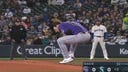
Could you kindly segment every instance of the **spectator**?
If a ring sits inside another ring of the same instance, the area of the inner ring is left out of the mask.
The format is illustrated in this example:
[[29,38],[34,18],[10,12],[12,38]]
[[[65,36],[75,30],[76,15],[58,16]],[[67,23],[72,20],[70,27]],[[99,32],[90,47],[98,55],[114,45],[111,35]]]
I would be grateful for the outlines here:
[[30,28],[29,27],[29,23],[27,26],[27,22],[28,18],[26,16],[21,18],[21,23],[25,28],[26,29]]
[[33,19],[32,24],[35,28],[36,29],[38,30],[38,26],[40,25],[40,16],[36,15],[35,15]]
[[31,12],[31,8],[30,8],[26,6],[25,8],[24,6],[23,13],[24,14],[26,15],[24,16],[28,16]]
[[21,9],[22,8],[27,5],[27,1],[25,0],[18,0],[17,2],[20,7],[21,5]]
[[0,18],[0,28],[2,29],[4,25],[7,25],[7,21],[5,17],[6,16],[1,15]]
[[[46,31],[44,30],[48,29],[52,31],[53,31],[53,27],[52,22],[55,20],[65,21],[65,15],[72,14],[70,15],[74,15],[75,19],[79,20],[80,21],[88,27],[89,30],[93,25],[95,23],[95,19],[98,19],[103,20],[103,24],[105,25],[112,36],[110,39],[112,39],[113,42],[113,34],[116,38],[117,31],[118,31],[123,34],[121,36],[125,36],[123,35],[126,32],[124,28],[128,26],[124,26],[124,21],[121,19],[125,19],[122,17],[126,17],[125,14],[127,14],[128,10],[128,5],[124,4],[119,4],[122,3],[126,3],[125,0],[118,0],[118,4],[110,4],[108,0],[65,0],[64,4],[59,6],[59,7],[55,5],[53,8],[52,5],[48,5],[44,0],[38,0],[39,1],[33,0],[3,0],[2,3],[3,7],[1,6],[0,30],[3,32],[3,30],[6,31],[6,28],[3,28],[6,26],[11,27],[18,18],[23,17],[25,16],[23,15],[28,15],[27,20],[24,21],[22,20],[23,25],[29,30],[27,31],[32,33],[30,35],[30,33],[26,35],[29,37],[35,33],[37,36],[38,32]],[[23,14],[23,11],[24,7],[28,7],[32,10],[26,14]],[[10,14],[7,18],[7,11],[11,12],[10,13]],[[54,35],[56,34],[54,32],[50,32]],[[0,34],[3,35],[4,33]],[[73,7],[74,5],[75,7],[75,8]],[[42,4],[43,2],[43,5],[41,5]],[[61,0],[57,0],[59,1]],[[27,38],[29,39],[31,38]],[[3,39],[2,41],[4,41]],[[48,0],[45,0],[46,1]],[[40,1],[40,4],[39,3]],[[42,16],[39,16],[40,15]],[[32,19],[29,19],[30,18]]]
[[120,32],[118,30],[117,36],[115,36],[110,40],[111,41],[106,43],[112,45],[119,44],[125,44],[126,40],[124,36],[121,36]]
[[78,0],[77,1],[74,5],[74,9],[78,10],[82,7],[82,3],[78,2],[80,1]]
[[39,34],[38,33],[38,30],[33,26],[32,25],[28,31],[28,36],[35,35]]
[[42,45],[42,39],[39,35],[39,34],[35,35],[34,36],[33,44],[36,45]]
[[49,34],[49,30],[47,30],[49,29],[45,30],[44,35],[42,39],[42,43],[43,45],[47,45],[50,44]]
[[126,36],[122,36],[122,37],[118,43],[118,44],[123,45],[125,45],[127,41]]
[[31,38],[27,38],[26,45],[32,45],[33,43],[33,39]]
[[63,0],[57,0],[56,3],[56,5],[63,5],[65,1]]
[[128,30],[128,12],[123,19],[123,23],[122,28],[124,30]]
[[13,12],[8,9],[6,9],[5,17],[10,19],[14,14],[13,13]]
[[10,36],[6,36],[6,37],[3,43],[1,44],[6,45],[11,45],[11,41],[12,43],[11,38]]

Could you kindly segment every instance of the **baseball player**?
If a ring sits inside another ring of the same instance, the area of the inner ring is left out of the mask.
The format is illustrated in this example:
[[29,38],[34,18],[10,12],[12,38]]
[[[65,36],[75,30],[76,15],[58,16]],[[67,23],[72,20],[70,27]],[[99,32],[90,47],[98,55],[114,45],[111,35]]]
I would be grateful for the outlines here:
[[[70,24],[76,25],[80,27],[86,32],[88,30],[80,24],[80,21],[75,19],[75,14],[68,14],[70,15],[66,16],[66,21],[67,19],[66,23],[67,22]],[[69,56],[73,58],[74,58],[74,53],[76,48],[78,44],[77,43],[75,44],[70,44],[69,49]]]
[[[70,55],[72,52],[72,56],[73,54],[75,50],[75,49],[72,48],[77,46],[77,44],[82,42],[86,42],[90,40],[90,35],[87,30],[88,29],[83,29],[78,25],[72,24],[69,22],[63,22],[61,23],[57,22],[55,23],[54,24],[54,28],[55,32],[60,32],[65,35],[63,35],[63,36],[57,39],[58,44],[61,49],[62,53],[64,59],[58,63],[68,63],[72,61],[73,61],[73,59]],[[70,45],[70,47],[68,47],[72,49],[69,49],[71,51],[68,51],[67,45]],[[75,44],[76,46],[74,46]]]
[[105,46],[105,44],[104,40],[105,40],[107,36],[106,35],[107,31],[105,26],[103,25],[101,25],[100,21],[97,21],[95,25],[92,27],[91,31],[92,43],[93,41],[92,45],[92,49],[90,55],[90,59],[91,61],[94,57],[97,44],[100,43],[100,45],[102,49],[104,56],[104,57],[107,61],[109,59],[107,53]]

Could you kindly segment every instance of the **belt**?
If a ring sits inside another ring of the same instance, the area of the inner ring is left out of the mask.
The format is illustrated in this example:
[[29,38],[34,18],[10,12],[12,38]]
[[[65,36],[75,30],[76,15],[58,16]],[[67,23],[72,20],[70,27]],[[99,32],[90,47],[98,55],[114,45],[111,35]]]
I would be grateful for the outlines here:
[[104,37],[102,36],[94,36],[97,37]]

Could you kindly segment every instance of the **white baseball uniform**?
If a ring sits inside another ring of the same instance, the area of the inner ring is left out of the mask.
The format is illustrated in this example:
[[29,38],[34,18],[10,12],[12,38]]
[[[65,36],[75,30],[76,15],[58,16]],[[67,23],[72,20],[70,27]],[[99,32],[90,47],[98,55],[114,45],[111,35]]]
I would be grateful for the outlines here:
[[100,43],[100,45],[102,49],[104,56],[105,59],[108,59],[108,57],[105,45],[104,38],[104,33],[107,32],[106,27],[103,25],[101,25],[97,26],[99,25],[94,25],[91,30],[91,32],[92,32],[94,36],[93,37],[92,49],[90,55],[90,59],[93,59],[94,57],[97,44]]

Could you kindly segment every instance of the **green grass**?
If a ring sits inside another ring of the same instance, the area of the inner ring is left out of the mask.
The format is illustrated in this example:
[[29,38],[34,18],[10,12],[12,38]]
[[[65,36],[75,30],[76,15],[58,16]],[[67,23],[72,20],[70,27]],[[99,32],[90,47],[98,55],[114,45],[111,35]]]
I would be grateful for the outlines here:
[[[64,58],[28,58],[28,60],[62,60]],[[110,61],[128,61],[128,58],[110,58]],[[90,59],[88,58],[76,58],[73,60],[78,60],[82,61],[80,60],[84,61],[85,60],[86,61]],[[100,60],[98,61],[102,60],[106,60],[103,58],[93,58],[95,59],[91,61],[97,61]],[[9,60],[9,58],[0,58],[0,60]],[[13,58],[16,60],[22,60],[24,58]]]
[[[110,58],[110,60],[106,60],[103,58],[94,58],[93,60],[89,60],[89,58],[74,58],[75,63],[76,62],[79,61],[77,62],[81,61],[79,62],[83,61],[81,62],[86,61],[95,61],[93,62],[97,61],[95,62],[99,61],[97,62],[102,61],[115,61],[113,62],[118,61],[116,62],[121,61],[128,62],[128,58]],[[28,58],[28,60],[42,60],[55,61],[59,61],[64,59],[62,58]],[[0,60],[9,60],[9,58],[0,58]],[[23,60],[23,58],[14,58],[14,60]]]
[[[83,62],[128,62],[128,58],[110,58],[110,60],[106,60],[103,58],[94,58],[94,60],[89,60],[89,58],[75,58],[73,62],[67,64],[70,65],[68,64],[73,65],[83,65]],[[64,59],[60,58],[46,58],[36,59],[36,58],[33,60],[45,60],[53,62],[57,62],[56,63]]]
[[[85,62],[128,62],[128,58],[110,58],[110,60],[106,60],[103,58],[94,58],[94,60],[89,60],[89,58],[75,58],[73,62],[67,64],[74,65],[82,65],[84,61]],[[60,61],[64,59],[62,58],[28,58],[28,60],[46,60],[52,62],[58,63]],[[9,60],[9,58],[0,58],[0,60]],[[23,58],[14,58],[14,60],[23,60]]]
[[[30,59],[63,59],[61,58],[27,58]],[[112,59],[128,59],[128,58],[109,58]],[[80,57],[82,58],[75,58],[78,59],[90,59],[88,58]],[[0,58],[1,59],[10,59],[8,58]],[[104,59],[102,58],[93,58],[96,59]],[[15,58],[18,59],[23,59],[21,58],[17,57],[19,58]]]

